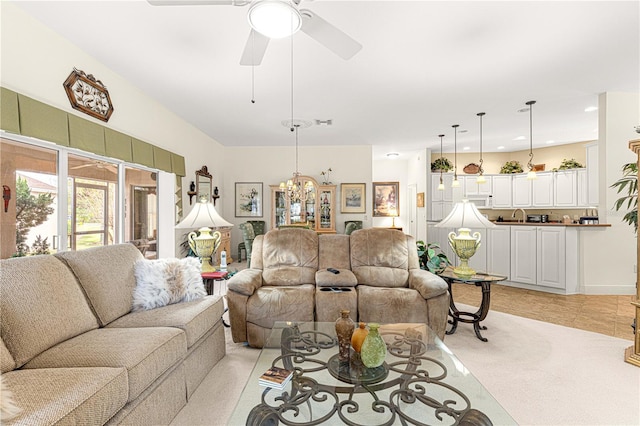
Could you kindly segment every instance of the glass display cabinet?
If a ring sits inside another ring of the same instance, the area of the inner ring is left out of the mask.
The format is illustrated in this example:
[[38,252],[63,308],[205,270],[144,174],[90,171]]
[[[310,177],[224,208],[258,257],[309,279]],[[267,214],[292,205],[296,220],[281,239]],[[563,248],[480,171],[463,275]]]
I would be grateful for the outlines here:
[[305,200],[296,199],[290,200],[286,195],[287,190],[282,188],[278,185],[271,185],[271,224],[272,228],[295,225],[301,226],[305,226],[320,233],[335,233],[335,213],[336,211],[335,200],[336,185],[319,185],[312,177],[304,176],[300,176],[300,180],[303,186],[309,183],[313,185]]

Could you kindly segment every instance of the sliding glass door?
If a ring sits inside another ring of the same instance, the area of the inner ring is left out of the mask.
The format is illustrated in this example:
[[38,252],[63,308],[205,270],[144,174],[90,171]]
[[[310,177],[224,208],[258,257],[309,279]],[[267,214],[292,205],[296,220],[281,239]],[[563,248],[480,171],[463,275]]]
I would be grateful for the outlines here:
[[157,183],[157,172],[89,154],[45,143],[34,143],[6,138],[0,138],[0,157],[3,200],[0,227],[1,241],[0,258],[53,253],[60,250],[81,250],[92,247],[132,241],[147,258],[156,258],[158,230]]

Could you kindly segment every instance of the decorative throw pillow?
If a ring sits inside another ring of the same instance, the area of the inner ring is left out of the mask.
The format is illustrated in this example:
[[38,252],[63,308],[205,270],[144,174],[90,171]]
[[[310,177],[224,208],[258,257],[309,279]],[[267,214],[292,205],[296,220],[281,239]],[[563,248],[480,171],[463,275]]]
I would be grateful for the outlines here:
[[136,280],[136,285],[133,296],[133,311],[148,310],[180,302],[186,302],[203,297],[207,294],[201,276],[201,268],[199,260],[193,256],[181,259],[139,260],[134,264],[134,273]]
[[0,377],[0,418],[3,422],[11,419],[17,416],[21,411],[21,409],[15,405],[15,404],[12,392],[3,384],[1,376]]

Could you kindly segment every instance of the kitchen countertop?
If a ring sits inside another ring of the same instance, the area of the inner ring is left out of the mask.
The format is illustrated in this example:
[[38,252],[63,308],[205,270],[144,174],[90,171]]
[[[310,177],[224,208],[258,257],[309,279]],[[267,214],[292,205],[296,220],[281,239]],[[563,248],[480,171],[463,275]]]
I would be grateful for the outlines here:
[[606,227],[610,227],[612,224],[574,224],[576,223],[567,224],[559,222],[545,222],[547,223],[529,222],[507,221],[499,222],[495,220],[491,222],[497,225],[501,225],[530,226],[553,226],[576,227],[585,228]]

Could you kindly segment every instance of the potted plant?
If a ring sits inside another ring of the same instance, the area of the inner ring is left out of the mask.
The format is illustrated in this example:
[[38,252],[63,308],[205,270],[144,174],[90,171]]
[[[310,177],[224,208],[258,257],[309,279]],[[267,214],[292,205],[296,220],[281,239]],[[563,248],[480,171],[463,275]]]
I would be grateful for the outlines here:
[[447,266],[452,265],[445,253],[443,253],[438,243],[429,243],[425,244],[424,241],[418,241],[416,242],[420,265],[420,269],[427,270],[435,274],[443,271]]
[[453,165],[451,163],[448,159],[444,157],[440,157],[435,160],[435,161],[431,163],[431,171],[438,171],[443,170],[441,171],[446,172],[453,169]]
[[522,166],[519,161],[515,160],[510,160],[512,161],[507,161],[502,167],[500,171],[501,174],[520,173],[524,172]]
[[638,225],[637,220],[637,207],[638,185],[637,177],[638,169],[637,163],[629,163],[622,166],[623,177],[610,186],[612,188],[616,188],[618,194],[626,194],[614,202],[614,207],[617,212],[626,205],[626,209],[631,209],[624,215],[623,220],[634,227],[634,231],[637,235],[637,229]]
[[572,158],[573,159],[567,160],[568,159],[563,159],[560,165],[556,170],[554,167],[553,171],[561,170],[565,170],[579,168],[583,168],[584,166]]

